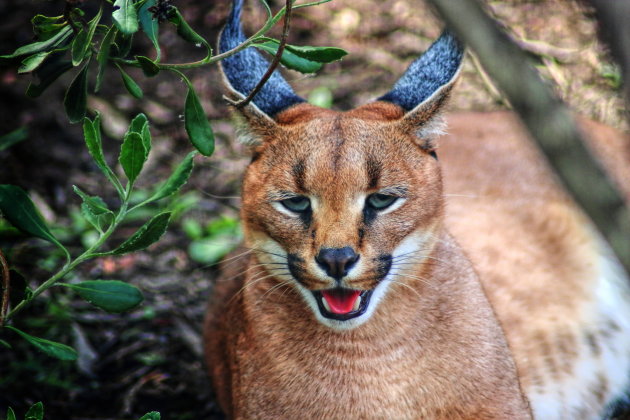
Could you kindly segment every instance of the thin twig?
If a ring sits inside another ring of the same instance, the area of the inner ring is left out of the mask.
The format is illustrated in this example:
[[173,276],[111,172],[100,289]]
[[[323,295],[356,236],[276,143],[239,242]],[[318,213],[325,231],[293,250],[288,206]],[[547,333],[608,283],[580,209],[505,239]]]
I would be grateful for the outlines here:
[[476,70],[485,86],[494,100],[505,105],[511,109],[511,105],[507,99],[501,93],[496,87],[483,68],[479,62],[478,58],[476,56],[473,52],[469,51],[469,55]]
[[251,102],[255,96],[262,88],[274,72],[280,62],[286,43],[290,26],[292,7],[293,0],[286,0],[286,12],[284,18],[283,30],[278,49],[266,72],[254,88],[245,99],[231,104],[238,109],[241,109]]
[[7,262],[1,250],[0,251],[0,268],[2,291],[2,296],[0,310],[0,327],[4,325],[5,317],[8,310],[9,301],[10,293],[10,278],[9,267]]

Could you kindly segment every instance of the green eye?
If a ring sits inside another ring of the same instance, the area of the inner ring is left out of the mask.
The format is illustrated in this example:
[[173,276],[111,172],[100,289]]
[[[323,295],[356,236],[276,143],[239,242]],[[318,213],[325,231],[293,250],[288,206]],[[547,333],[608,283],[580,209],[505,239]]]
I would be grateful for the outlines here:
[[291,198],[280,201],[281,204],[286,208],[291,211],[299,213],[308,211],[310,208],[310,201],[307,197],[301,196],[297,196]]
[[377,210],[381,210],[386,208],[393,204],[399,197],[376,193],[368,196],[367,200],[367,204],[371,207]]

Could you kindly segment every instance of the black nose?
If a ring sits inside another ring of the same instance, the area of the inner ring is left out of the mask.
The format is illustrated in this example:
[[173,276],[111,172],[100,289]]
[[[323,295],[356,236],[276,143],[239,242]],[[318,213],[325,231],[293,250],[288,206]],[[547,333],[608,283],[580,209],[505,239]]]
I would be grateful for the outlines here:
[[315,258],[316,261],[321,268],[324,269],[327,274],[337,280],[343,278],[354,265],[359,258],[359,255],[355,253],[351,247],[345,247],[341,248],[322,248]]

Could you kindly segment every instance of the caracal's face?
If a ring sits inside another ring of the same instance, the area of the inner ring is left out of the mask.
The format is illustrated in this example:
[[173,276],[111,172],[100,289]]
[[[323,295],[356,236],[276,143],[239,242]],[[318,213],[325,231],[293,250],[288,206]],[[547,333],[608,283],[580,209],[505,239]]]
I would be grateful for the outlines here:
[[306,112],[280,126],[273,138],[267,138],[257,150],[245,176],[242,215],[247,228],[247,245],[256,251],[259,260],[279,282],[287,282],[299,291],[320,322],[335,329],[346,329],[358,326],[371,317],[385,293],[411,293],[404,287],[388,290],[392,283],[403,283],[412,275],[412,268],[421,262],[434,242],[435,223],[442,210],[441,181],[436,158],[423,150],[391,122],[359,109],[346,113],[321,110],[310,112]]

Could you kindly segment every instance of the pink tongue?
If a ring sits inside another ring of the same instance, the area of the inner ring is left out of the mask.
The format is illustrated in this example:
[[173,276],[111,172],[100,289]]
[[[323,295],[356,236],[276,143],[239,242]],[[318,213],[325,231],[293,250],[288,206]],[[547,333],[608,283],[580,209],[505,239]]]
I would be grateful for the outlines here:
[[357,298],[360,294],[360,291],[354,290],[324,290],[322,294],[327,303],[332,313],[339,314],[346,314],[352,311]]

